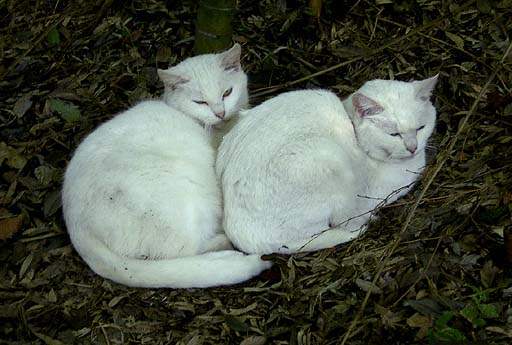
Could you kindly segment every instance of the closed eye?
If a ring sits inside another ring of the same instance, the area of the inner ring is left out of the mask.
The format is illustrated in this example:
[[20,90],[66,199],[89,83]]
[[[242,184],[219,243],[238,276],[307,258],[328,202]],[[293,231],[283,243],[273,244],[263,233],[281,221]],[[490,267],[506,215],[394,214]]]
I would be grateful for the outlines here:
[[417,131],[421,131],[420,130],[424,129],[425,126],[423,125],[419,127],[415,130]]
[[231,88],[230,88],[226,90],[223,95],[223,98],[227,97],[231,94],[233,89]]
[[401,134],[399,133],[390,133],[389,135],[393,136],[394,137],[401,137]]
[[209,104],[205,101],[195,100],[193,100],[195,103],[203,105],[201,104]]

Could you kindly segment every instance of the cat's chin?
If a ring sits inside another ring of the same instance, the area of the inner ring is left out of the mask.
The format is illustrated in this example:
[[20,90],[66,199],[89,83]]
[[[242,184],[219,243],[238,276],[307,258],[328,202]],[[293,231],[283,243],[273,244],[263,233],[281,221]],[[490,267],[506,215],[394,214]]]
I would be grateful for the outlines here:
[[402,162],[414,159],[418,154],[418,150],[416,153],[405,156],[396,156],[384,149],[383,150],[383,154],[372,154],[368,152],[367,151],[368,156],[375,160],[383,162]]
[[219,122],[212,124],[212,127],[216,129],[220,129],[224,128],[231,119],[229,117],[228,119],[220,120]]
[[415,152],[415,153],[407,155],[408,156],[393,157],[394,160],[399,162],[403,162],[411,160],[413,160],[419,156],[420,155],[420,151],[419,150]]
[[225,121],[219,119],[218,121],[212,120],[214,121],[202,122],[202,124],[204,127],[205,128],[209,128],[218,129],[223,127]]

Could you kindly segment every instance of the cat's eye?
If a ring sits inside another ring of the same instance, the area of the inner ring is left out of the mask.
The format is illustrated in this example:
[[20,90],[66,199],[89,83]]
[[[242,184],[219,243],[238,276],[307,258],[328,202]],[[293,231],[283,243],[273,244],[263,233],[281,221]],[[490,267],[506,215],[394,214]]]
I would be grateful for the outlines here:
[[399,133],[390,133],[389,135],[393,136],[394,137],[401,137],[401,134]]
[[231,94],[233,89],[231,88],[230,88],[226,90],[223,95],[223,98],[227,97]]
[[197,104],[204,105],[205,104],[209,104],[205,101],[194,100],[195,103]]
[[417,131],[421,131],[420,130],[424,129],[425,126],[423,125],[419,127],[415,130]]

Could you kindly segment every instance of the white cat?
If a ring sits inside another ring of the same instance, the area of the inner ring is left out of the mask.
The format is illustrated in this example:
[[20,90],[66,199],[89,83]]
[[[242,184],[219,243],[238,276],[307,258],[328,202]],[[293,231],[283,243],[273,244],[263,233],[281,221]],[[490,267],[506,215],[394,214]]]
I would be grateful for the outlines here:
[[240,46],[236,45],[225,53],[201,55],[187,59],[176,66],[158,73],[165,85],[164,101],[145,101],[118,115],[95,130],[79,145],[65,173],[62,195],[64,216],[71,240],[78,253],[97,274],[128,286],[185,288],[192,287],[205,287],[237,283],[251,278],[270,266],[256,255],[248,255],[232,250],[232,245],[220,229],[221,207],[221,192],[214,171],[215,152],[205,127],[215,126],[236,114],[248,104],[247,78],[240,66]]
[[422,81],[407,82],[384,80],[369,81],[342,102],[334,93],[321,90],[309,90],[284,93],[250,110],[243,112],[239,123],[224,137],[217,159],[217,174],[221,180],[224,194],[224,231],[237,248],[248,253],[290,253],[319,250],[352,240],[365,230],[372,211],[378,206],[392,202],[409,191],[425,165],[425,147],[435,125],[436,111],[429,99],[437,80],[436,76]]

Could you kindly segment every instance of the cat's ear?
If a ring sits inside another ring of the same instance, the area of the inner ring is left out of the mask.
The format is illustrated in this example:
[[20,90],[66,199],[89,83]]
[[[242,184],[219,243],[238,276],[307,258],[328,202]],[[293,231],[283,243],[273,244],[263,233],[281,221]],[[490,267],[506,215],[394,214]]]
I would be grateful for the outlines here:
[[221,63],[223,67],[226,71],[231,71],[229,70],[235,71],[237,72],[241,70],[240,58],[241,54],[241,47],[237,42],[234,46],[227,51],[221,54],[221,59],[222,57]]
[[420,100],[424,101],[428,101],[430,98],[432,94],[434,88],[437,82],[439,75],[440,74],[436,74],[435,76],[423,80],[417,81],[413,81],[412,83],[415,90],[416,95]]
[[368,97],[360,93],[355,93],[352,97],[352,103],[354,108],[356,112],[361,118],[374,115],[381,113],[384,109],[379,103]]
[[181,84],[187,83],[189,80],[178,75],[172,72],[170,69],[166,70],[158,69],[158,75],[160,79],[164,84],[167,87],[173,90],[175,89]]

